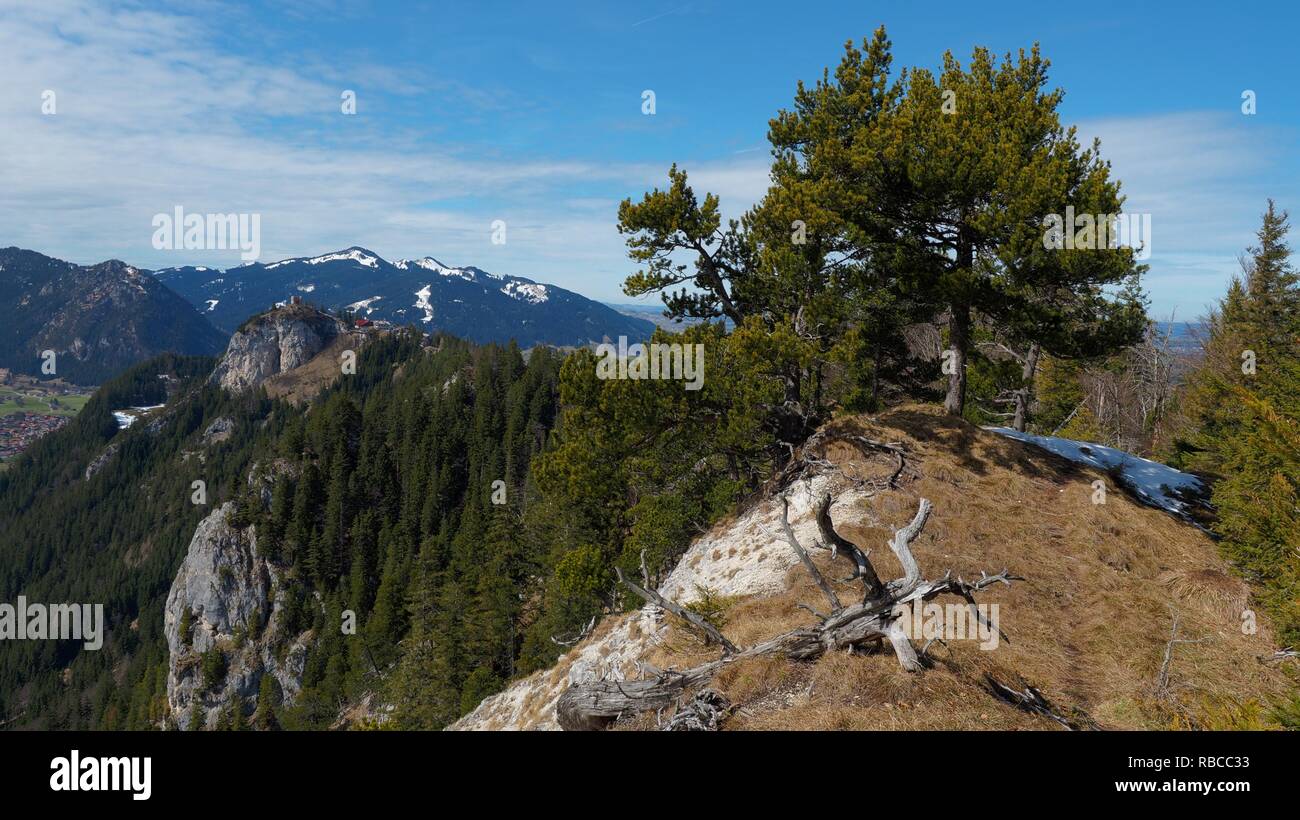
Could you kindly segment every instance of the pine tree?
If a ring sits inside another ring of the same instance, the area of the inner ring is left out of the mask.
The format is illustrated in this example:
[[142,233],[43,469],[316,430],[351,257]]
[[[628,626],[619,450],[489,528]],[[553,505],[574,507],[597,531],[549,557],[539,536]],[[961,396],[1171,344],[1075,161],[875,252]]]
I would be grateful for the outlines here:
[[260,681],[256,707],[253,718],[253,727],[262,731],[274,730],[279,728],[275,713],[277,703],[278,687],[274,678],[271,674],[264,672]]

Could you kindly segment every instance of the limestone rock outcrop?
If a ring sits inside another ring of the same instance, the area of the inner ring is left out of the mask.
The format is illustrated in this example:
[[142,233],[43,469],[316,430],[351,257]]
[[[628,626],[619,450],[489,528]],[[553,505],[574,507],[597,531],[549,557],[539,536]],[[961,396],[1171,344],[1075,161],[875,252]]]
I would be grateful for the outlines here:
[[344,323],[335,317],[304,305],[289,305],[252,318],[233,335],[225,353],[211,377],[212,382],[233,392],[240,392],[254,388],[276,375],[300,367],[314,358],[347,330]]
[[[231,520],[236,504],[227,501],[199,523],[169,593],[164,612],[164,632],[170,653],[167,695],[172,718],[180,728],[187,728],[196,713],[211,727],[238,694],[249,710],[255,705],[263,675],[273,675],[283,699],[290,702],[301,688],[302,671],[311,632],[289,635],[284,620],[286,590],[279,570],[258,553],[255,526],[237,528]],[[211,668],[223,670],[219,676],[212,673]],[[221,653],[219,664],[213,653]]]

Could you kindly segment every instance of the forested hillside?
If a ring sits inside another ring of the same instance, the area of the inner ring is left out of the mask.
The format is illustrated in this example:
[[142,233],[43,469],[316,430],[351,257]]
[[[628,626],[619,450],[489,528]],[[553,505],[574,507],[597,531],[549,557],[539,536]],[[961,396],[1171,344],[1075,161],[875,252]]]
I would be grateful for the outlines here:
[[145,271],[115,260],[84,267],[16,247],[0,248],[0,350],[0,367],[47,378],[54,374],[72,383],[98,385],[128,367],[165,352],[193,355],[214,355],[222,349],[226,336],[175,292]]
[[[1171,438],[1171,461],[1216,478],[1213,495],[1224,552],[1247,577],[1261,585],[1263,602],[1278,623],[1283,645],[1300,647],[1300,276],[1291,260],[1288,214],[1270,201],[1257,234],[1258,241],[1241,260],[1243,268],[1210,320],[1203,356],[1177,397],[1176,433]],[[1300,727],[1300,713],[1291,718]]]
[[[256,401],[239,400],[202,384],[215,361],[167,356],[137,366],[102,386],[70,425],[40,441],[0,478],[0,591],[9,602],[22,593],[31,601],[104,603],[108,639],[100,652],[84,652],[79,642],[7,641],[0,645],[0,693],[6,725],[60,728],[124,725],[131,689],[122,683],[144,677],[160,659],[161,607],[178,559],[204,511],[190,503],[191,481],[204,478],[214,498],[233,491],[256,438],[253,420],[266,417],[268,407]],[[238,421],[242,435],[201,465],[181,453],[211,419],[224,414]],[[173,394],[165,414],[121,431],[111,412],[124,407],[157,405],[168,399]]]
[[[515,591],[531,564],[507,539],[522,506],[529,459],[542,446],[553,419],[557,358],[541,349],[525,362],[515,348],[476,348],[453,339],[402,332],[377,340],[361,351],[356,376],[331,389],[310,411],[271,401],[256,392],[236,396],[206,383],[213,361],[166,358],[142,365],[103,387],[73,424],[44,441],[0,480],[0,549],[6,556],[1,590],[11,600],[21,593],[33,600],[104,602],[110,638],[101,652],[83,652],[75,643],[7,642],[0,646],[0,690],[9,726],[148,728],[165,724],[167,649],[162,639],[161,609],[177,565],[200,519],[225,500],[239,500],[243,524],[264,527],[266,552],[291,578],[297,617],[310,626],[351,607],[365,625],[357,640],[343,644],[338,628],[317,630],[324,638],[311,654],[298,707],[283,717],[289,726],[324,725],[335,718],[337,700],[376,683],[365,676],[394,662],[411,627],[429,628],[426,618],[408,612],[407,599],[463,600],[455,618],[511,620],[522,605]],[[463,685],[490,687],[511,674],[514,652],[509,629],[492,639],[485,636],[449,673],[443,685],[457,705]],[[166,382],[160,375],[176,380],[171,401],[153,420],[119,431],[110,412],[116,407],[160,404]],[[284,472],[266,509],[254,506],[246,476],[256,463],[281,465]],[[208,504],[193,504],[191,483],[205,480]],[[505,481],[506,506],[490,503],[495,480]],[[211,436],[212,422],[229,420],[229,436]],[[108,452],[88,479],[86,469]]]

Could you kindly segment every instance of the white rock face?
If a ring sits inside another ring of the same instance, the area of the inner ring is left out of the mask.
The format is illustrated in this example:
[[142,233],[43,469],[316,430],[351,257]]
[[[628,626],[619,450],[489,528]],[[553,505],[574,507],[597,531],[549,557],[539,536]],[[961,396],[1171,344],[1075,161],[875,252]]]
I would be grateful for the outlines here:
[[[236,506],[228,501],[200,522],[169,593],[164,611],[164,630],[169,650],[168,701],[174,720],[187,729],[194,703],[198,701],[209,727],[237,693],[248,703],[255,703],[263,673],[275,677],[287,702],[299,692],[309,632],[295,638],[281,660],[277,659],[272,645],[287,638],[282,633],[283,587],[276,568],[257,554],[255,528],[235,529],[228,521]],[[199,657],[216,646],[225,653],[228,672],[224,680],[205,692]],[[188,643],[179,631],[185,611],[192,613]],[[254,638],[247,635],[252,625],[265,624]]]
[[[665,628],[649,608],[623,617],[601,637],[584,641],[560,659],[552,669],[539,672],[484,700],[475,710],[448,727],[453,730],[558,730],[554,703],[569,686],[600,680],[634,679],[639,675],[638,660],[662,637]],[[694,542],[658,590],[666,598],[684,604],[699,598],[701,587],[721,596],[760,596],[784,591],[787,573],[799,560],[781,536],[782,505],[779,498],[765,497],[732,521],[721,522]],[[832,489],[832,477],[818,476],[810,482],[795,483],[790,490],[790,521],[801,544],[812,550],[820,543],[812,503],[818,493]],[[861,492],[835,488],[832,516],[836,523],[860,523],[869,516]]]
[[202,443],[206,446],[226,441],[230,438],[233,433],[234,427],[233,421],[229,418],[223,416],[216,419],[207,427],[203,434]]
[[233,392],[240,392],[254,388],[274,375],[306,364],[346,330],[340,320],[314,310],[293,307],[282,310],[276,310],[258,317],[233,335],[223,358],[211,376],[211,381]]
[[449,730],[467,731],[480,730],[530,730],[559,731],[554,708],[558,699],[569,686],[590,681],[635,679],[639,673],[638,660],[663,634],[661,615],[648,608],[619,618],[613,628],[599,638],[585,641],[565,656],[551,669],[540,671],[515,683],[502,692],[487,698],[473,711],[450,726]]
[[[695,542],[660,587],[659,592],[670,600],[685,604],[698,599],[701,586],[720,596],[748,596],[773,594],[784,590],[786,574],[799,560],[782,537],[782,507],[779,499],[765,498],[725,526],[714,528]],[[829,489],[831,480],[828,476],[817,476],[810,482],[802,482],[793,486],[790,493],[790,519],[797,538],[805,548],[812,549],[820,541],[812,505],[816,495]],[[864,498],[859,492],[835,492],[831,515],[835,522],[850,522],[862,516]]]
[[102,469],[112,458],[117,452],[119,448],[118,444],[114,443],[108,445],[94,460],[89,463],[84,472],[84,478],[87,482]]

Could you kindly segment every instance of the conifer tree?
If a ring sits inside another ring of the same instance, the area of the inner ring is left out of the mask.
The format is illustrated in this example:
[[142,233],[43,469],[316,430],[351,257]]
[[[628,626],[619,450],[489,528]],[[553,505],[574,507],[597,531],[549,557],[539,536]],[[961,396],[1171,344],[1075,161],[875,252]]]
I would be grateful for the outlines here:
[[1294,644],[1300,637],[1300,422],[1300,278],[1290,260],[1288,216],[1270,201],[1257,234],[1258,242],[1243,261],[1243,276],[1235,281],[1210,322],[1203,361],[1190,378],[1183,405],[1191,430],[1175,443],[1175,462],[1214,477],[1213,500],[1218,516],[1216,527],[1224,554],[1261,586],[1263,599],[1274,616],[1284,642]]
[[276,700],[278,686],[274,678],[271,674],[264,672],[260,681],[256,707],[253,718],[253,727],[259,730],[266,731],[278,729],[278,723],[275,716]]

